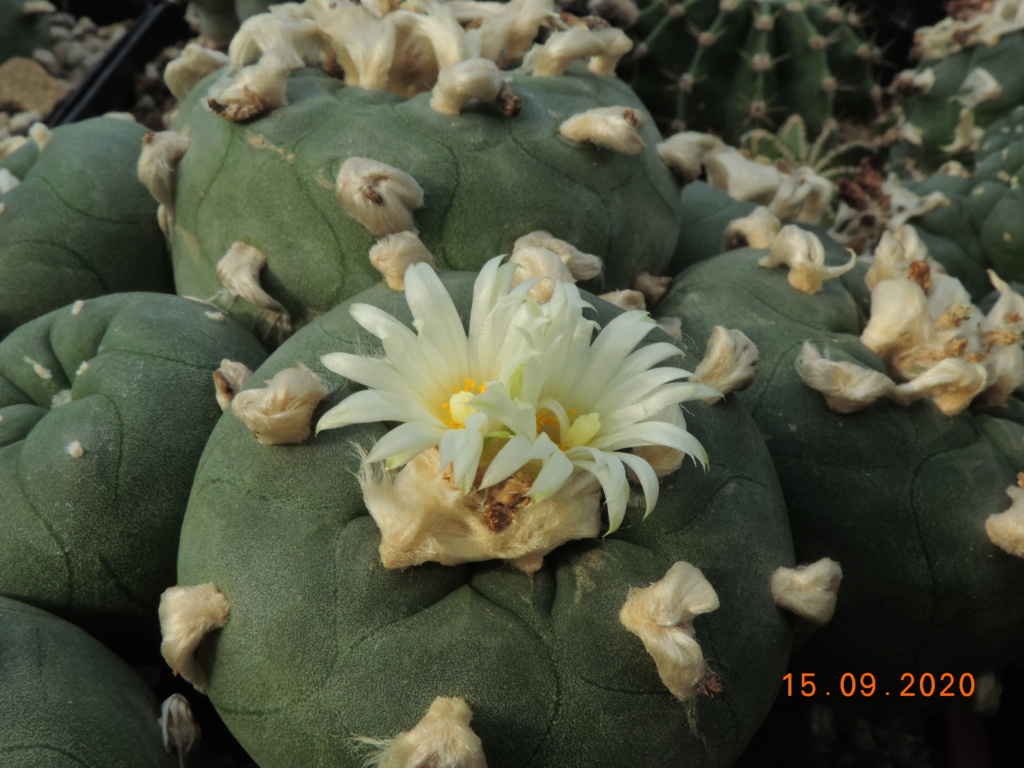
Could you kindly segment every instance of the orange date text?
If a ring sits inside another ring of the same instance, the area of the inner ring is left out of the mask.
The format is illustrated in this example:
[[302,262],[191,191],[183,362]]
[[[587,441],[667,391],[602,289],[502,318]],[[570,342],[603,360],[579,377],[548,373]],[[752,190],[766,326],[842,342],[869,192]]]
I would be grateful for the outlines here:
[[940,673],[903,673],[895,685],[881,685],[874,674],[868,672],[857,674],[850,672],[840,674],[838,678],[805,672],[798,675],[789,672],[783,676],[786,695],[790,697],[796,696],[808,698],[822,696],[859,697],[889,696],[931,698],[972,697],[975,692],[975,679],[972,673],[953,674],[948,672]]

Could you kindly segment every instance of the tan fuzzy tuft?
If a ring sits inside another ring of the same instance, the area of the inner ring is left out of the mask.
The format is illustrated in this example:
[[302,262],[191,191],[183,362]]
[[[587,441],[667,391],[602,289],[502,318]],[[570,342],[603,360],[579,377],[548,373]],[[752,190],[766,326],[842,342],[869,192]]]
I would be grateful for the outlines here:
[[731,221],[726,228],[723,237],[723,250],[731,250],[746,247],[761,249],[770,249],[778,236],[782,228],[781,221],[764,206],[758,206],[748,215]]
[[398,471],[379,470],[374,466],[365,464],[359,477],[366,506],[381,532],[380,556],[385,568],[400,569],[430,561],[447,565],[501,558],[528,573],[536,571],[547,553],[570,540],[597,537],[601,527],[600,486],[590,473],[575,473],[556,494],[535,503],[528,496],[531,482],[517,473],[496,485],[464,495],[441,472],[439,450],[432,449],[422,452]]
[[647,309],[645,297],[640,291],[630,290],[622,290],[605,293],[598,297],[624,310],[640,310],[644,311]]
[[669,290],[673,282],[673,277],[652,275],[646,270],[640,270],[634,277],[630,287],[644,295],[646,307],[651,308],[655,307]]
[[603,263],[599,256],[583,253],[566,241],[556,238],[546,231],[538,230],[518,238],[513,246],[513,252],[526,247],[540,247],[556,253],[568,269],[575,281],[589,280],[598,276],[603,271]]
[[0,195],[6,194],[18,186],[22,181],[14,175],[11,171],[6,168],[0,168]]
[[481,58],[473,58],[441,69],[430,100],[430,108],[442,114],[459,115],[467,103],[474,100],[487,103],[495,102],[504,114],[510,117],[518,114],[522,101],[512,92],[494,62]]
[[725,191],[733,198],[767,206],[771,212],[781,219],[792,219],[801,223],[817,224],[830,204],[834,186],[831,181],[817,174],[809,166],[801,166],[791,171],[750,159],[734,148],[726,146],[711,152],[703,159],[709,185]]
[[605,107],[592,109],[574,116],[560,124],[560,134],[571,141],[580,143],[589,142],[608,149],[629,155],[642,154],[646,146],[638,131],[646,122],[646,115],[632,108],[618,107]]
[[292,68],[282,57],[276,49],[267,53],[256,63],[242,69],[238,73],[221,80],[212,87],[208,95],[207,104],[211,110],[230,122],[239,123],[252,120],[287,104],[286,91],[287,78]]
[[349,215],[356,219],[375,235],[381,236],[404,231],[417,232],[412,213],[424,204],[423,190],[411,175],[389,165],[369,159],[353,157],[345,161],[339,171],[336,183],[336,195],[339,202]]
[[215,274],[218,282],[225,288],[212,300],[228,305],[239,297],[258,308],[257,320],[267,329],[270,336],[278,340],[291,331],[291,320],[287,309],[267,293],[260,284],[260,274],[266,264],[266,256],[254,247],[241,242],[235,242],[218,262]]
[[659,157],[679,178],[685,185],[699,178],[703,172],[703,160],[712,152],[727,145],[721,139],[710,134],[695,132],[680,132],[657,144],[657,150]]
[[892,397],[896,384],[884,374],[849,362],[836,362],[823,357],[810,342],[805,342],[797,363],[798,373],[807,386],[823,394],[830,409],[838,413],[850,413],[861,409],[873,403],[880,397]]
[[65,452],[73,458],[81,458],[84,454],[84,450],[80,441],[76,440],[69,443],[65,447]]
[[213,373],[217,402],[223,412],[230,407],[235,395],[243,389],[251,376],[252,372],[244,363],[223,359],[219,369]]
[[837,596],[842,576],[842,571],[839,564],[827,557],[816,562],[791,568],[780,567],[771,576],[771,590],[774,602],[779,606],[790,611],[816,626],[822,626],[830,621],[835,611]]
[[955,130],[953,140],[950,144],[939,147],[943,152],[950,155],[954,155],[966,152],[974,153],[979,149],[981,140],[984,134],[984,129],[976,126],[974,113],[973,109],[965,107],[960,110],[958,123]]
[[780,230],[772,245],[768,255],[758,260],[758,264],[763,267],[772,268],[785,265],[789,268],[788,282],[796,289],[809,294],[819,293],[822,288],[824,281],[838,277],[854,268],[857,256],[852,251],[850,261],[841,266],[831,267],[825,265],[824,247],[819,238],[814,234],[794,225],[787,225]]
[[31,125],[28,131],[28,135],[36,144],[41,151],[45,149],[51,140],[52,132],[43,122],[36,122]]
[[513,285],[532,280],[537,280],[527,294],[532,298],[541,303],[549,301],[553,294],[555,282],[575,283],[570,271],[557,254],[547,248],[532,246],[515,249],[508,261],[518,266],[513,278]]
[[695,635],[693,621],[696,616],[716,610],[720,606],[717,594],[700,570],[687,562],[681,561],[674,564],[660,581],[641,589],[631,589],[618,617],[627,630],[638,636],[654,660],[663,683],[676,698],[683,701],[691,698],[700,691],[711,674]]
[[951,416],[957,415],[968,407],[973,399],[986,388],[987,374],[984,366],[959,358],[953,357],[942,360],[908,382],[897,386],[896,391],[898,397],[904,404],[925,396],[930,397],[944,415]]
[[229,59],[226,54],[194,43],[188,43],[178,57],[169,63],[164,71],[163,77],[168,90],[180,101],[184,100],[199,81],[227,64]]
[[267,445],[300,443],[307,439],[311,433],[312,412],[328,392],[319,378],[307,368],[290,368],[279,371],[262,389],[248,389],[236,394],[231,403],[232,413],[250,429],[258,441]]
[[1006,552],[1017,557],[1024,558],[1024,488],[1020,487],[1020,477],[1017,484],[1007,488],[1007,493],[1011,500],[1011,506],[1003,512],[991,515],[985,520],[985,529],[991,542]]
[[414,232],[399,232],[383,238],[372,247],[369,254],[370,262],[384,277],[389,287],[397,291],[404,291],[404,276],[407,268],[413,264],[424,262],[436,268],[436,263],[433,256]]
[[432,703],[425,716],[411,729],[400,734],[392,740],[380,741],[357,737],[359,742],[372,746],[378,750],[367,759],[366,768],[469,768],[486,768],[487,764],[481,740],[471,729],[472,711],[464,699],[452,697],[438,697]]
[[740,331],[727,329],[722,326],[714,326],[707,344],[704,357],[694,372],[693,380],[702,382],[720,391],[723,395],[748,388],[754,381],[759,365],[759,352],[753,342]]
[[632,48],[632,43],[623,31],[608,27],[592,29],[584,23],[576,23],[551,35],[543,45],[536,45],[526,56],[523,69],[537,76],[562,76],[572,62],[586,58],[591,60],[588,67],[593,73],[608,76],[612,75],[621,57]]
[[172,131],[146,133],[137,166],[137,175],[139,180],[150,192],[159,205],[158,219],[165,236],[169,236],[173,223],[176,172],[178,164],[185,154],[189,146],[189,137]]
[[226,625],[229,614],[228,601],[213,583],[203,585],[171,587],[162,594],[159,609],[159,614],[162,636],[161,653],[171,669],[193,685],[199,692],[204,690],[206,679],[205,673],[194,658],[194,651],[207,634]]
[[658,320],[658,326],[676,342],[681,345],[683,341],[682,324],[680,318],[674,317],[663,317]]

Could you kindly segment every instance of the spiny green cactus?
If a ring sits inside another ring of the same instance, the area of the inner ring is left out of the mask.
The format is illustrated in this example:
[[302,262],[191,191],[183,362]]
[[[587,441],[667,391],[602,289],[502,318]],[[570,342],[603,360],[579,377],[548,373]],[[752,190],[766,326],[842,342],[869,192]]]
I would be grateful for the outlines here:
[[[623,524],[603,538],[628,480],[612,471],[621,459],[636,470],[649,503],[659,484],[624,446],[599,441],[635,401],[634,440],[662,442],[670,424],[643,417],[685,383],[655,386],[646,371],[620,400],[600,382],[649,366],[675,350],[662,336],[616,364],[653,324],[642,312],[625,315],[589,295],[600,331],[587,369],[580,360],[580,344],[590,345],[589,319],[584,335],[560,333],[564,314],[583,311],[561,287],[547,305],[524,298],[525,287],[494,289],[494,263],[480,273],[440,273],[441,296],[418,265],[404,295],[376,286],[297,332],[253,377],[270,381],[265,402],[288,399],[274,384],[297,366],[307,366],[334,390],[311,416],[322,427],[338,426],[344,402],[350,426],[327,429],[293,446],[260,445],[240,420],[223,419],[210,440],[183,528],[178,586],[164,596],[165,657],[206,690],[234,733],[261,766],[359,766],[365,753],[388,747],[384,761],[419,747],[443,711],[460,711],[457,745],[441,733],[430,749],[453,749],[467,765],[599,768],[628,765],[729,766],[769,705],[784,668],[789,622],[773,603],[772,573],[789,565],[788,536],[761,440],[736,402],[687,402],[686,427],[711,456],[709,470],[645,453],[665,477],[649,518],[638,496],[626,504]],[[683,624],[685,657],[649,656],[627,604],[654,581],[677,593],[662,625]],[[540,557],[522,555],[510,562],[462,554],[484,540],[500,550],[539,520],[552,532],[583,515],[594,525]],[[481,453],[464,441],[483,425],[477,422],[518,380],[520,409],[540,409],[524,426],[491,434]],[[521,441],[546,441],[549,448],[505,480],[482,487]],[[461,363],[443,292],[449,292],[471,338],[500,334]],[[196,648],[184,636],[206,604],[218,606],[222,627]],[[377,396],[396,404],[414,399],[433,416],[404,408],[392,432],[375,420]],[[551,480],[558,455],[579,463],[554,496],[534,502],[529,494]],[[417,354],[398,355],[395,344],[426,345],[440,386],[412,376]],[[543,317],[559,329],[540,358],[501,354],[545,339]],[[399,557],[421,543],[440,561],[406,566]],[[347,367],[358,382],[370,374],[376,388],[360,391],[336,372]],[[595,471],[609,503],[606,520],[587,487],[596,488]],[[543,372],[558,403],[538,400],[535,383]],[[495,378],[463,382],[464,372],[492,366]],[[430,469],[453,449],[455,462],[442,474]],[[580,405],[587,389],[603,398],[604,406]],[[515,309],[519,318],[505,334],[496,326]],[[365,463],[396,450],[385,468]],[[456,487],[466,473],[473,484],[466,496]],[[450,530],[440,520],[449,504],[453,518]],[[373,410],[352,416],[358,400]],[[398,529],[388,525],[391,514],[405,520]],[[572,426],[560,426],[565,406]]]
[[0,754],[8,768],[38,768],[42,766],[103,766],[107,768],[170,768],[179,764],[165,752],[158,723],[159,709],[142,679],[115,655],[83,631],[51,615],[5,597],[0,597],[0,647],[4,648],[0,689]]
[[899,132],[904,144],[893,151],[897,159],[911,159],[916,170],[933,173],[944,161],[955,159],[968,163],[978,146],[985,127],[1024,102],[1024,79],[1016,74],[1024,51],[1024,22],[1020,21],[1021,0],[965,0],[951,5],[951,14],[936,26],[919,29],[915,36],[915,46],[921,60],[918,66],[897,76],[891,87],[898,98]]
[[[791,261],[792,270],[764,268],[769,251],[741,249],[704,261],[680,275],[656,314],[687,316],[689,333],[700,339],[713,323],[725,323],[746,333],[761,352],[760,372],[752,387],[740,394],[765,436],[786,496],[799,561],[828,556],[842,563],[844,578],[833,620],[807,642],[814,671],[871,670],[887,686],[898,684],[900,673],[981,672],[1017,655],[1024,636],[1024,612],[1018,598],[1024,582],[1019,473],[1024,465],[1024,404],[1009,392],[1022,381],[1024,354],[1020,347],[1021,298],[1006,292],[985,318],[972,308],[964,290],[919,255],[913,257],[890,233],[875,254],[875,265],[867,276],[863,266],[811,294],[794,289],[795,274],[822,273],[826,267],[795,247],[804,239],[793,232],[771,250]],[[863,302],[845,286],[856,275],[873,286],[869,318]],[[881,392],[904,405],[883,400],[870,404]],[[970,395],[980,392],[979,402],[966,407]],[[933,398],[906,403],[926,391]]]
[[[667,261],[677,225],[678,189],[654,149],[658,135],[627,86],[611,74],[630,43],[622,32],[597,23],[556,17],[547,1],[522,0],[497,8],[469,3],[456,17],[449,6],[426,5],[424,14],[398,9],[379,18],[360,5],[309,3],[250,18],[233,40],[230,66],[193,87],[166,142],[173,170],[164,181],[148,181],[174,219],[169,230],[178,293],[215,301],[241,317],[266,320],[282,336],[381,278],[365,255],[375,243],[387,250],[398,241],[379,239],[398,234],[419,255],[447,268],[477,269],[489,254],[511,251],[520,237],[541,230],[605,261],[603,275],[588,285],[624,290],[642,270],[657,274]],[[252,285],[265,257],[260,298],[238,286],[239,277],[220,262],[237,242],[256,249],[248,279]],[[504,76],[489,59],[514,63],[525,56],[524,68]],[[556,29],[544,46],[530,47],[539,27]],[[299,68],[303,61],[326,60],[329,69]],[[591,73],[570,61],[589,58]],[[404,266],[391,266],[392,278],[399,279]],[[271,31],[283,43],[264,43]],[[388,56],[366,54],[367,45]]]
[[835,117],[871,115],[880,92],[872,77],[872,64],[879,59],[879,50],[860,35],[858,17],[827,0],[679,0],[672,2],[645,2],[632,33],[639,43],[634,54],[631,84],[658,121],[672,132],[684,129],[715,132],[733,144],[750,128],[779,125],[792,114],[802,115],[811,134],[817,134]]
[[49,14],[56,9],[52,4],[43,0],[0,0],[0,64],[15,56],[31,57],[33,50],[48,47],[50,42]]
[[255,368],[265,355],[254,340],[222,313],[198,303],[163,294],[132,293],[102,296],[59,309],[18,328],[0,343],[0,528],[0,593],[51,611],[100,634],[151,630],[158,594],[172,581],[178,532],[199,454],[220,411],[217,404],[213,376],[226,357]]
[[145,129],[131,122],[109,118],[98,118],[48,131],[40,124],[33,129],[34,139],[0,163],[0,338],[33,318],[74,301],[117,291],[174,291],[166,245],[156,222],[156,204],[135,176]]

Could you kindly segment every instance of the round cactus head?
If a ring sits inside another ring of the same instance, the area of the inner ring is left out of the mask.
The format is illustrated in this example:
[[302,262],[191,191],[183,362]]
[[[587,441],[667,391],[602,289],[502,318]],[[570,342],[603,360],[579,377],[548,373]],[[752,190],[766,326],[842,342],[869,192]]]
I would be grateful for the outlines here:
[[[424,264],[408,268],[404,295],[379,285],[331,311],[289,339],[253,377],[269,385],[237,394],[239,419],[223,420],[211,439],[187,514],[179,556],[179,585],[163,597],[164,653],[170,664],[206,690],[246,749],[264,766],[358,766],[370,754],[385,765],[415,750],[428,762],[453,753],[462,765],[619,766],[633,763],[728,766],[770,703],[787,655],[789,620],[776,606],[771,575],[792,570],[784,521],[762,443],[734,399],[694,400],[717,392],[676,365],[681,350],[658,332],[645,312],[624,312],[549,277],[512,284],[517,265],[489,262],[480,273],[434,273]],[[251,435],[250,398],[267,418],[283,402],[301,404],[305,426],[290,445],[265,445]],[[313,376],[331,389],[322,405],[307,404]],[[201,642],[196,622],[213,611],[220,629]],[[709,469],[683,458],[710,455]]]
[[[414,8],[309,2],[249,18],[233,40],[226,68],[191,89],[174,128],[182,135],[154,141],[154,156],[172,159],[149,184],[164,206],[179,292],[220,302],[238,314],[268,312],[283,336],[382,277],[365,254],[379,244],[378,262],[392,264],[391,276],[399,279],[407,259],[429,259],[444,268],[479,269],[490,254],[511,251],[521,237],[539,230],[604,260],[602,276],[591,275],[590,287],[628,288],[641,270],[656,274],[667,262],[677,226],[678,189],[654,148],[658,135],[629,89],[612,75],[617,60],[630,46],[624,34],[600,22],[555,16],[547,0],[518,0],[505,6],[428,4]],[[244,282],[263,289],[263,297],[240,285],[237,256],[217,267],[237,242],[251,249]],[[191,85],[185,70],[172,70],[171,80]],[[532,43],[541,28],[551,31],[543,46]],[[523,61],[511,74],[500,68]],[[377,242],[398,234],[402,241]]]

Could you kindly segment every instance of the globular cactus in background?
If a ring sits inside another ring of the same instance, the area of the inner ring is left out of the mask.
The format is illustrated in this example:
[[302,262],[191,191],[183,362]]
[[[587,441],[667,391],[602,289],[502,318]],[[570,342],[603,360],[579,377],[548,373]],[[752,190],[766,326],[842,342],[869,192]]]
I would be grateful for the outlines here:
[[1024,102],[1024,79],[1016,74],[1024,49],[1024,4],[1019,0],[959,0],[948,4],[949,16],[936,25],[919,29],[915,34],[915,49],[921,61],[916,68],[898,74],[891,87],[897,97],[897,113],[902,144],[893,149],[897,167],[909,161],[909,170],[931,173],[947,160],[956,159],[968,164],[978,147],[985,127]]
[[[641,271],[656,274],[667,263],[677,226],[678,188],[654,150],[659,136],[628,87],[612,75],[616,63],[631,46],[625,34],[597,20],[556,16],[547,0],[517,0],[505,6],[426,4],[420,12],[309,1],[250,18],[233,40],[228,67],[193,87],[197,75],[218,64],[215,56],[191,50],[167,77],[182,94],[191,89],[171,132],[153,149],[169,159],[163,177],[146,181],[162,202],[179,293],[215,301],[279,339],[381,277],[366,255],[374,245],[373,261],[398,281],[409,260],[429,259],[446,268],[478,269],[488,254],[511,251],[520,237],[542,230],[605,262],[603,273],[588,267],[592,287],[628,289]],[[545,44],[533,46],[533,39],[544,26],[553,30]],[[521,69],[507,74],[498,69],[521,61]],[[189,61],[202,55],[206,64],[191,70]]]
[[172,768],[179,763],[165,752],[159,722],[160,709],[143,680],[124,662],[82,630],[36,608],[0,596],[0,647],[4,648],[3,671],[0,682],[0,753],[6,766],[26,766],[87,765],[111,768]]
[[30,57],[35,49],[48,47],[50,40],[49,14],[56,10],[53,4],[44,0],[0,0],[0,64],[15,56]]
[[[625,765],[729,766],[771,703],[785,664],[791,620],[776,605],[796,603],[788,533],[764,444],[733,397],[687,401],[685,420],[677,402],[716,393],[673,366],[679,352],[642,312],[623,313],[600,301],[546,277],[510,287],[514,266],[490,262],[479,273],[433,273],[423,264],[408,268],[404,294],[378,285],[296,332],[253,376],[270,386],[242,391],[235,399],[265,403],[264,418],[301,402],[303,425],[290,445],[262,445],[240,419],[222,419],[209,443],[182,529],[178,586],[166,592],[162,608],[165,658],[209,695],[246,749],[263,766],[359,766],[370,752],[387,765],[412,752],[423,762],[457,754],[460,765],[612,768]],[[698,379],[726,390],[750,381],[757,353],[732,338],[728,351],[696,369]],[[307,400],[311,377],[327,384],[331,394],[319,406]],[[683,454],[699,457],[705,449],[711,460],[706,471]],[[405,422],[390,431],[380,419]]]
[[220,412],[213,376],[226,358],[255,368],[266,356],[255,340],[220,311],[172,295],[131,292],[75,302],[21,326],[0,343],[0,526],[0,593],[50,611],[105,637],[142,636],[153,628],[158,595],[173,579],[177,537],[199,455]]
[[873,79],[873,64],[880,59],[880,50],[861,35],[858,15],[828,0],[677,0],[641,3],[641,11],[631,33],[638,43],[631,62],[630,83],[661,125],[671,133],[683,129],[714,132],[733,144],[749,129],[780,124],[793,114],[802,115],[811,134],[818,134],[832,119],[848,117],[870,118],[882,93]]
[[767,440],[786,498],[799,562],[826,555],[842,563],[844,578],[833,620],[808,641],[809,671],[865,669],[894,682],[903,673],[980,673],[1018,655],[1024,636],[1024,611],[1018,597],[1024,585],[1024,492],[1019,487],[1024,460],[1024,403],[1011,392],[1024,381],[1024,350],[1021,345],[1023,299],[993,276],[1000,298],[986,314],[976,309],[962,287],[930,261],[910,226],[884,236],[869,271],[863,263],[837,280],[821,280],[840,269],[804,231],[785,227],[770,250],[741,249],[701,262],[678,277],[656,314],[687,317],[687,331],[698,341],[708,335],[712,324],[725,323],[746,333],[761,351],[761,370],[753,385],[739,394]]
[[146,129],[126,120],[98,118],[48,131],[41,123],[32,128],[32,139],[0,163],[0,338],[32,319],[71,302],[113,292],[137,290],[174,292],[166,245],[156,221],[157,205],[135,175]]

